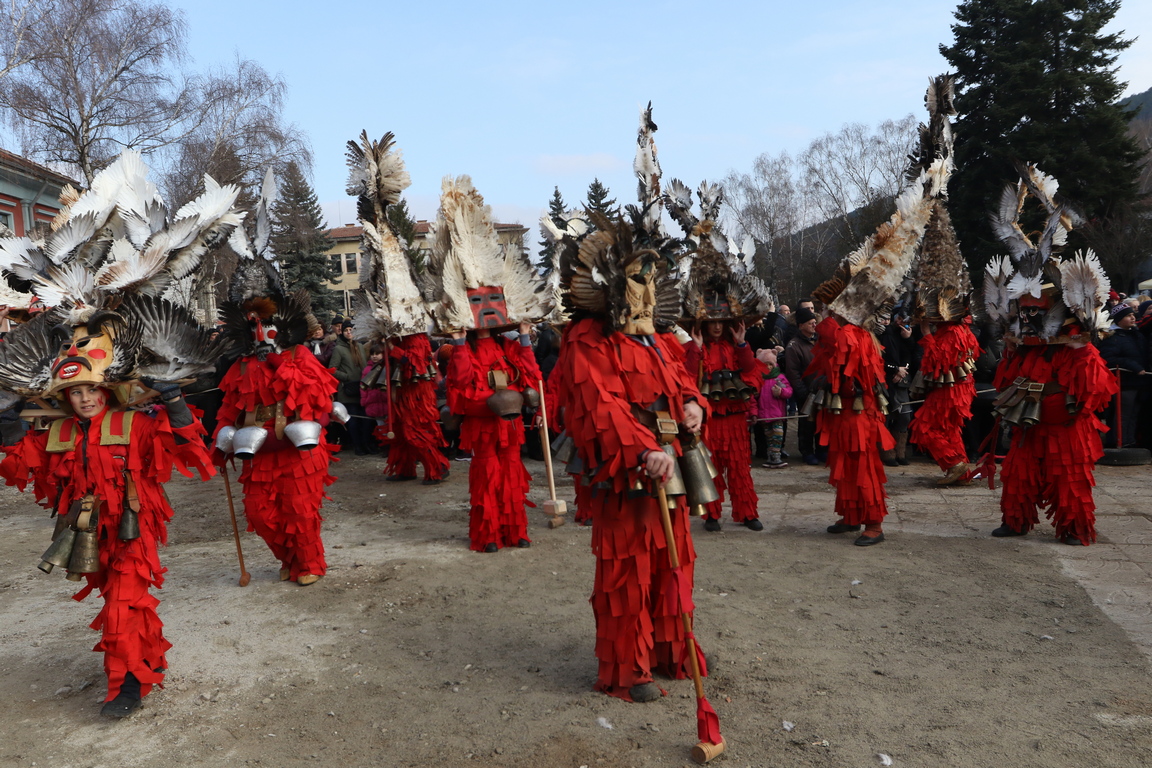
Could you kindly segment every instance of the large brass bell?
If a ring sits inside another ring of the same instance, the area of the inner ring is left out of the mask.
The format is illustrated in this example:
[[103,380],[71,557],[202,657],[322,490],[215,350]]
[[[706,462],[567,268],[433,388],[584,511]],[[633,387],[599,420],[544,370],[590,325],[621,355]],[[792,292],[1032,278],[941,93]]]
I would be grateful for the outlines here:
[[520,392],[510,389],[498,389],[486,400],[489,409],[506,421],[511,421],[520,416],[524,403],[524,397]]
[[1031,426],[1039,423],[1041,414],[1041,405],[1039,401],[1026,400],[1024,408],[1019,423],[1022,426]]
[[733,400],[739,399],[739,395],[736,378],[732,371],[723,371],[724,387],[724,398]]
[[693,446],[684,448],[678,462],[686,490],[687,502],[693,514],[703,514],[703,505],[720,500],[713,480],[714,476],[710,470],[711,461],[708,457],[703,443],[697,441]]
[[810,392],[799,409],[799,416],[807,418],[812,416],[816,407],[816,392]]
[[38,565],[39,569],[46,573],[51,573],[54,567],[66,567],[70,559],[76,538],[77,532],[70,526],[65,526],[54,539],[52,543],[42,556],[42,562]]
[[716,370],[711,377],[711,385],[709,389],[708,398],[713,401],[718,401],[724,396],[724,387],[722,379],[722,372]]
[[1025,406],[1025,402],[1023,400],[1010,407],[1003,415],[1003,421],[1011,425],[1020,425],[1024,414]]
[[828,409],[834,414],[839,414],[842,410],[842,401],[840,395],[833,393],[830,396],[828,403]]
[[76,531],[76,538],[67,567],[70,575],[78,574],[95,573],[99,571],[99,556],[96,525],[93,525],[93,530]]
[[118,538],[122,541],[130,541],[140,538],[140,533],[139,520],[137,511],[126,505],[123,510],[118,528]]
[[664,486],[665,493],[665,497],[682,496],[687,494],[687,490],[673,446],[669,444],[662,446],[662,450],[674,459],[672,476]]

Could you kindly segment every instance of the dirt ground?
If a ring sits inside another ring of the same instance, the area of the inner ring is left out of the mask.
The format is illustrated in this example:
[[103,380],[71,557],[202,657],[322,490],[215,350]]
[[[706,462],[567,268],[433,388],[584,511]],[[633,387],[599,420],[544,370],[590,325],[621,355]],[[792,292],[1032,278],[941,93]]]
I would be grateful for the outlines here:
[[[343,460],[325,512],[330,575],[307,589],[277,581],[277,565],[254,534],[243,537],[252,583],[241,589],[222,483],[173,482],[168,489],[176,514],[163,560],[169,570],[159,610],[172,648],[167,685],[126,722],[97,716],[105,685],[90,623],[99,601],[72,602],[73,584],[35,569],[52,529],[46,515],[10,488],[0,494],[0,765],[63,768],[212,766],[474,766],[641,767],[689,765],[696,723],[690,681],[662,681],[670,695],[651,704],[629,704],[591,691],[594,675],[590,530],[571,524],[550,530],[542,513],[530,510],[532,548],[481,555],[467,550],[467,463],[454,463],[449,481],[437,487],[382,482],[382,461],[374,457]],[[754,533],[725,520],[721,534],[705,533],[697,520],[697,632],[715,667],[705,689],[719,716],[729,750],[712,764],[735,766],[874,766],[975,766],[1145,766],[1152,751],[1152,686],[1149,674],[1152,524],[1140,508],[1148,467],[1100,469],[1101,543],[1089,548],[1060,546],[1047,528],[1022,539],[992,539],[997,495],[986,488],[935,489],[936,468],[920,463],[891,473],[888,542],[866,549],[825,533],[833,501],[824,467],[754,468],[765,532]],[[542,465],[529,461],[535,501],[545,497]]]

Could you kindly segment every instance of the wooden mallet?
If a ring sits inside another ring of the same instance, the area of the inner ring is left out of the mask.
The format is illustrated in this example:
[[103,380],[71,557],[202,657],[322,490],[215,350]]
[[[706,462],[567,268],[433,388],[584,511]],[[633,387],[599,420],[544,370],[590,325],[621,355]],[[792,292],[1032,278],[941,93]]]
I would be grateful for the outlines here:
[[549,524],[550,528],[555,528],[565,524],[566,501],[557,499],[553,472],[552,457],[544,392],[544,382],[542,379],[539,383],[540,403],[540,432],[549,490],[550,498],[543,503],[543,511],[550,516]]
[[[726,743],[719,732],[719,723],[717,715],[705,697],[696,646],[692,628],[692,620],[688,611],[681,610],[681,617],[686,637],[688,656],[695,688],[697,704],[698,736],[700,740],[691,750],[692,759],[699,764],[704,764],[725,751]],[[670,566],[674,572],[680,566],[666,494],[662,483],[657,479],[658,499]],[[678,594],[677,601],[682,609],[683,605]]]
[[224,481],[237,552],[241,574],[239,581],[239,586],[243,587],[248,585],[250,581],[251,575],[246,571],[241,546],[240,537],[228,472],[226,466],[221,466],[221,473]]

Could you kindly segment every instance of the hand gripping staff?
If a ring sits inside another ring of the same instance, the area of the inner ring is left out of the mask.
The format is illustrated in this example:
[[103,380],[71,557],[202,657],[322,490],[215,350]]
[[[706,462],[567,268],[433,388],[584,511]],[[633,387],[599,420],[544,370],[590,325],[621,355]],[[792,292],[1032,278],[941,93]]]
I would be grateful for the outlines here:
[[698,734],[699,742],[692,749],[691,754],[694,761],[702,765],[725,751],[726,744],[720,733],[718,716],[704,695],[698,650],[692,630],[692,621],[688,607],[682,589],[679,569],[680,564],[675,542],[665,489],[657,479],[658,499],[670,566],[675,576],[675,596],[686,636],[687,652],[696,693]]
[[545,501],[543,506],[544,512],[550,516],[549,527],[555,528],[565,524],[566,500],[557,500],[553,470],[552,457],[548,427],[548,417],[544,394],[544,383],[542,379],[539,383],[540,401],[540,431],[549,489],[549,500]]
[[246,571],[242,552],[237,520],[226,462],[220,468],[224,482],[234,535],[239,563],[241,574],[238,584],[242,587],[247,586],[250,581],[251,575]]

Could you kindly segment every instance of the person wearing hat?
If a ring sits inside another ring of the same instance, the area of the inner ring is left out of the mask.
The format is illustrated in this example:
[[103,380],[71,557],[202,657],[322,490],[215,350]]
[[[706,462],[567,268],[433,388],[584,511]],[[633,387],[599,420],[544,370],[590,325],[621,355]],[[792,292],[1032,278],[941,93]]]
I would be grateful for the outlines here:
[[[813,357],[813,352],[816,341],[817,317],[811,308],[801,306],[794,314],[797,332],[789,342],[784,352],[784,372],[792,389],[794,401],[802,406],[811,393],[815,375],[807,372]],[[797,425],[797,434],[799,451],[805,463],[814,466],[820,463],[817,453],[815,422],[801,417]]]
[[345,319],[341,327],[341,331],[331,356],[330,366],[333,370],[333,374],[340,384],[336,394],[337,402],[343,403],[351,418],[347,425],[348,443],[357,456],[364,456],[375,451],[372,441],[372,423],[364,417],[365,413],[360,401],[360,382],[366,359],[363,346],[353,338],[354,324],[351,319]]
[[[1105,420],[1110,430],[1105,436],[1105,447],[1116,448],[1137,445],[1137,425],[1139,418],[1139,394],[1144,381],[1148,364],[1148,344],[1144,334],[1137,326],[1137,313],[1129,304],[1121,303],[1111,311],[1112,335],[1102,340],[1098,346],[1100,354],[1109,369],[1119,369],[1120,392],[1109,405],[1105,413]],[[1119,404],[1121,419],[1116,419],[1117,400]]]

